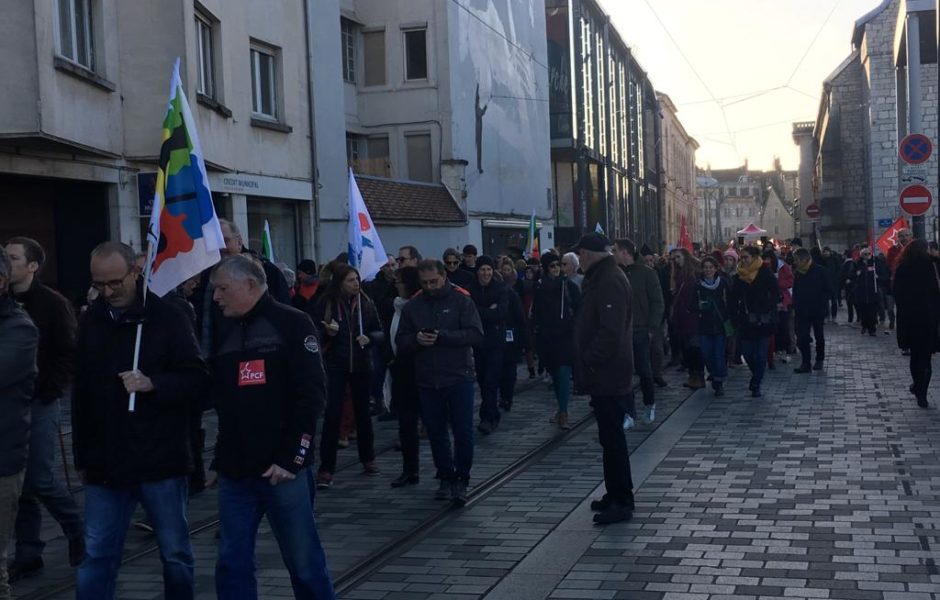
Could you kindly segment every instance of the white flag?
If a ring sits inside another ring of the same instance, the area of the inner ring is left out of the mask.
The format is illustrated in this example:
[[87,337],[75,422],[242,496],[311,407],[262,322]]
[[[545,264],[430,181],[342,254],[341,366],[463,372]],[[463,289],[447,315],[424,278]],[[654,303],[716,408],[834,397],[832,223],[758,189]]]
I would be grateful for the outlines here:
[[370,281],[378,274],[382,266],[387,263],[386,253],[361,194],[351,168],[349,174],[348,194],[349,198],[348,247],[348,263],[359,271],[362,281]]

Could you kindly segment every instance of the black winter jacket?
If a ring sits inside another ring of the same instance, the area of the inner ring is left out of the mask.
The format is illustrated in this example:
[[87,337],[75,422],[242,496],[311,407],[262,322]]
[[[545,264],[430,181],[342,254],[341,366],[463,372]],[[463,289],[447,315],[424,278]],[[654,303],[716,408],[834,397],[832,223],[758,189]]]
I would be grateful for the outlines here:
[[704,279],[699,279],[696,286],[695,302],[697,311],[699,332],[703,335],[727,335],[724,324],[731,319],[730,307],[731,297],[731,284],[727,276],[722,273],[717,273],[718,283],[717,288],[709,289],[703,285]]
[[15,299],[22,304],[39,331],[39,345],[37,361],[39,371],[36,381],[34,397],[46,404],[62,398],[71,380],[76,339],[77,323],[70,304],[62,295],[34,279],[29,289],[21,294],[14,294]]
[[940,288],[936,279],[940,273],[940,260],[933,258],[926,258],[914,261],[908,260],[899,262],[895,272],[894,285],[894,293],[898,314],[898,347],[917,350],[924,352],[940,352],[940,337],[937,330],[940,325]]
[[[115,317],[102,297],[94,302],[80,320],[72,404],[73,446],[76,469],[85,471],[87,483],[111,486],[121,486],[184,476],[193,468],[190,439],[190,420],[194,405],[206,391],[207,368],[201,357],[189,318],[172,304],[149,293],[145,307],[138,303]],[[151,379],[155,390],[137,394],[135,413],[128,410],[128,395],[117,373],[132,370],[137,326],[143,322],[140,350],[139,371]]]
[[[362,333],[370,338],[370,344],[363,348],[355,339],[359,334],[359,321],[358,304],[346,301],[336,302],[331,295],[324,295],[317,304],[314,310],[313,321],[317,328],[319,337],[322,342],[322,350],[324,366],[327,371],[338,371],[350,373],[368,373],[373,370],[372,357],[372,348],[374,344],[380,344],[384,338],[382,325],[372,300],[365,294],[361,294],[362,303]],[[339,326],[338,334],[331,336],[327,334],[323,321],[335,320]]]
[[[445,287],[435,296],[422,291],[407,303],[403,309],[396,339],[399,354],[411,354],[415,356],[416,379],[419,387],[437,389],[449,387],[461,383],[474,381],[475,373],[472,348],[483,341],[483,330],[475,305],[465,290],[445,283]],[[437,330],[438,338],[434,346],[427,347],[417,344],[417,333],[423,329]]]
[[13,475],[25,470],[27,460],[30,425],[30,408],[37,371],[36,359],[39,336],[38,330],[24,310],[18,306],[7,293],[0,297],[0,477]]
[[867,262],[860,259],[853,264],[850,273],[850,278],[852,282],[853,294],[852,298],[854,304],[858,305],[875,304],[880,302],[880,289],[878,281],[878,269],[874,259],[869,259]]
[[537,348],[540,364],[544,365],[546,369],[553,370],[561,366],[573,366],[573,355],[575,316],[580,305],[581,292],[576,284],[564,277],[552,278],[545,276],[538,282],[532,308],[533,331],[537,340]]
[[307,314],[277,301],[267,294],[245,316],[233,320],[212,359],[212,396],[219,418],[219,431],[213,467],[222,476],[234,479],[257,478],[273,464],[295,473],[313,461],[313,441],[317,422],[325,403],[325,376],[316,329]]
[[777,310],[780,294],[776,279],[766,266],[762,266],[753,282],[749,284],[737,275],[733,278],[732,291],[732,312],[735,316],[737,334],[740,338],[752,340],[771,335],[776,328]]
[[521,343],[522,347],[528,347],[528,332],[520,298],[509,286],[502,282],[493,279],[486,287],[475,281],[468,290],[479,314],[484,334],[484,340],[475,347],[482,349],[491,349],[499,347],[506,347],[510,344],[507,331],[512,331],[512,344]]
[[594,396],[624,396],[632,392],[633,362],[633,339],[630,283],[611,255],[590,266],[581,287],[581,304],[577,313],[575,329],[575,358],[573,368],[576,384]]
[[794,269],[793,301],[794,312],[796,316],[808,319],[826,318],[829,313],[829,301],[833,294],[832,285],[832,274],[825,267],[814,263],[805,274],[800,273],[798,269]]

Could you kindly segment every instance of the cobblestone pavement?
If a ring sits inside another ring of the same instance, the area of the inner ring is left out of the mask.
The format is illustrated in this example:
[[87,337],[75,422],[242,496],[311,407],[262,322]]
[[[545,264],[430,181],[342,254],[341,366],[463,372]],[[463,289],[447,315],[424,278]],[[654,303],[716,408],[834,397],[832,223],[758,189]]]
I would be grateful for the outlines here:
[[[593,423],[464,510],[454,512],[405,549],[375,565],[379,567],[342,596],[351,599],[452,599],[621,598],[633,600],[697,600],[799,598],[940,600],[940,576],[937,569],[940,517],[940,414],[918,409],[908,392],[907,360],[899,355],[892,336],[862,337],[856,328],[828,326],[829,358],[825,372],[795,376],[792,363],[768,372],[764,398],[753,400],[746,395],[746,378],[741,369],[734,370],[724,398],[714,399],[705,389],[686,399],[679,373],[669,372],[670,385],[661,396],[658,427],[639,427],[628,435],[637,490],[637,510],[633,522],[595,529],[586,503],[602,492],[599,448]],[[399,453],[381,455],[382,477],[360,476],[353,449],[342,452],[350,466],[338,475],[335,486],[317,497],[317,518],[334,575],[340,576],[353,565],[441,509],[429,498],[433,487],[431,460],[423,441],[421,486],[392,491],[387,484],[399,471]],[[521,394],[498,431],[479,442],[472,483],[479,484],[555,434],[546,421],[553,404],[551,392],[541,384]],[[121,568],[119,598],[160,598],[160,560],[153,554]],[[290,597],[289,583],[269,531],[263,526],[258,547],[261,598]],[[198,598],[213,598],[214,527],[195,535]],[[25,581],[16,591],[20,598],[59,578],[68,577],[61,540],[53,539],[48,551],[46,576]],[[191,524],[213,517],[215,497],[209,492],[191,503]],[[136,532],[128,538],[128,554],[150,545],[153,539]],[[379,424],[378,449],[392,444],[393,424]],[[586,415],[586,398],[573,401],[573,419]]]

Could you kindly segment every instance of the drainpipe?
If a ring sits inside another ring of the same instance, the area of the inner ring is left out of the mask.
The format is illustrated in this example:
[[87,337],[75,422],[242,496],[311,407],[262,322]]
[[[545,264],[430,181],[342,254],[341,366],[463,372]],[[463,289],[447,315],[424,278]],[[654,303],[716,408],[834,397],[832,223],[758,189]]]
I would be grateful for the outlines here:
[[317,155],[314,94],[313,89],[313,74],[314,56],[311,32],[312,23],[311,16],[313,12],[311,5],[313,0],[304,0],[304,24],[308,81],[307,90],[310,139],[311,174],[313,213],[313,235],[314,259],[319,263],[321,259],[320,220],[318,163]]

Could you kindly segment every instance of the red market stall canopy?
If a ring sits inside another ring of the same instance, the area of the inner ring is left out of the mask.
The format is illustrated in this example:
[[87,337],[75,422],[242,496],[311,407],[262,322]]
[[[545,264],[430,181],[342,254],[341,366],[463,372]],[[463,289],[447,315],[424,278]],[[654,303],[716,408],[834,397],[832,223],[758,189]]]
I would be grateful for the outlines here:
[[761,236],[766,234],[768,232],[765,230],[760,228],[752,223],[743,229],[738,231],[737,234],[739,236]]

